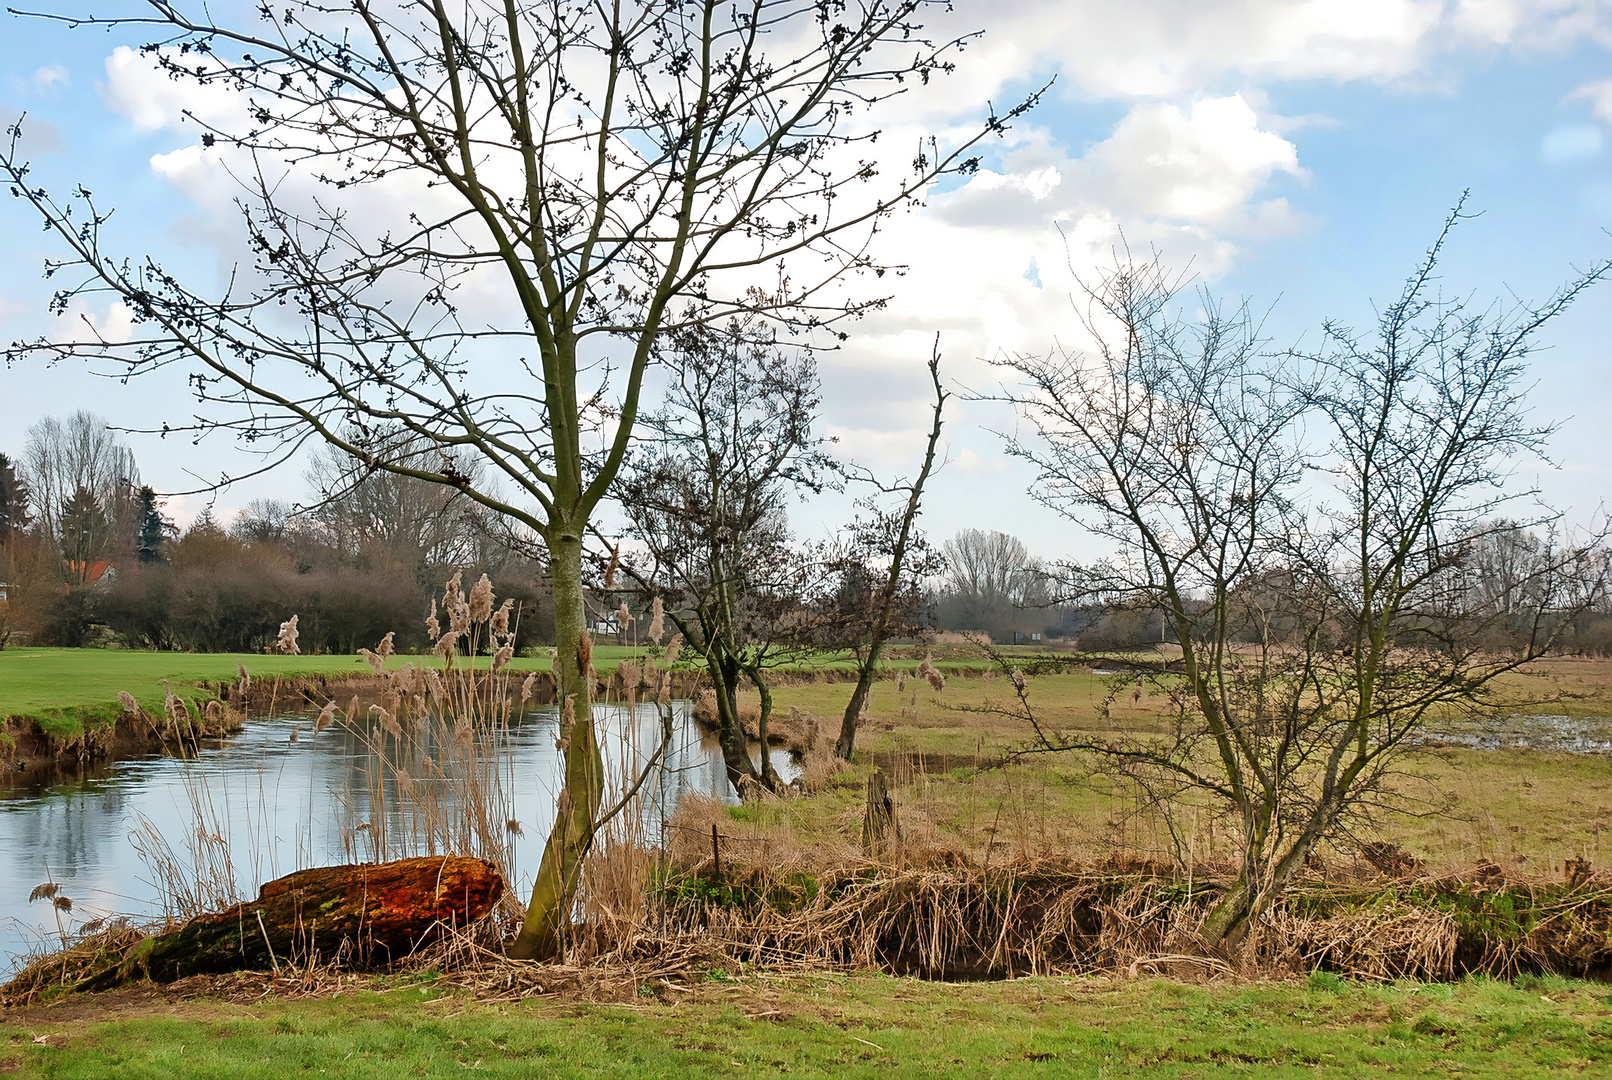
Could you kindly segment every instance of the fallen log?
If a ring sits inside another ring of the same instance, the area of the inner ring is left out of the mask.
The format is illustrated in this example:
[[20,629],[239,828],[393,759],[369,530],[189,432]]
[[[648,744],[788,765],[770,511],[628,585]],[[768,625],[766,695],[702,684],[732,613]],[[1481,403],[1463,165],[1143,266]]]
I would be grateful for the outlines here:
[[128,956],[82,980],[76,989],[100,990],[142,977],[165,983],[188,975],[272,968],[313,960],[357,964],[395,960],[436,939],[448,928],[463,928],[489,914],[505,889],[496,867],[484,860],[452,856],[432,856],[375,864],[343,865],[302,870],[264,884],[257,899],[219,912],[196,916],[174,931],[146,938]]

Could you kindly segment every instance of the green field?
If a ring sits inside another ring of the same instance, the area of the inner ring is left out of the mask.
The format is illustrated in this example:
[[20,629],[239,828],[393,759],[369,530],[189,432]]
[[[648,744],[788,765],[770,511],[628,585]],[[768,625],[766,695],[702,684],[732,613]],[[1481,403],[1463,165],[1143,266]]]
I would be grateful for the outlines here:
[[[282,677],[343,675],[366,676],[370,670],[364,659],[358,656],[203,653],[183,653],[127,650],[12,647],[0,651],[0,715],[29,715],[79,706],[94,706],[115,700],[120,690],[127,690],[141,700],[161,700],[164,679],[176,687],[237,679],[238,665],[244,665],[255,680]],[[548,657],[517,659],[512,668],[548,670]],[[393,669],[421,657],[393,656],[387,665]]]
[[643,986],[644,998],[621,1004],[584,1004],[542,999],[484,1003],[459,990],[410,981],[297,1002],[269,997],[245,1005],[205,999],[171,1000],[153,991],[0,1014],[0,1073],[22,1077],[282,1078],[291,1074],[392,1078],[401,1076],[638,1077],[789,1075],[812,1077],[1244,1077],[1356,1076],[1520,1077],[1605,1074],[1612,1069],[1612,1008],[1604,987],[1561,980],[1468,980],[1452,985],[1357,985],[1319,976],[1307,983],[1230,983],[1196,986],[1153,980],[1039,978],[955,985],[873,975],[724,978],[716,977],[690,989]]
[[[238,666],[243,664],[255,680],[291,679],[310,676],[366,676],[370,671],[364,659],[358,656],[182,653],[131,650],[12,647],[0,650],[0,719],[36,720],[54,734],[74,735],[85,725],[107,724],[116,719],[118,692],[127,690],[149,711],[157,711],[163,699],[165,681],[177,694],[193,691],[198,684],[235,680]],[[599,644],[593,651],[594,666],[603,673],[613,672],[621,660],[645,656],[644,648]],[[549,670],[550,658],[542,654],[518,658],[510,666],[514,671]],[[819,661],[799,670],[850,669],[851,663],[843,654],[825,654]],[[407,662],[435,661],[428,657],[397,655],[388,660],[393,670]],[[891,667],[913,668],[917,660],[893,660]],[[983,661],[974,661],[955,666],[982,666]],[[484,666],[489,662],[484,656],[477,661]]]

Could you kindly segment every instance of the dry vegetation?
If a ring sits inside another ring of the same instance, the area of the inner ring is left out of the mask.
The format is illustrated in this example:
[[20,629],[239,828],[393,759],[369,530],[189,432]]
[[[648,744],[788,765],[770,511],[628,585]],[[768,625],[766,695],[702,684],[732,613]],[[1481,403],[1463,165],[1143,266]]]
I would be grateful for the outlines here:
[[[1008,711],[1012,688],[989,673],[983,678],[951,678],[941,694],[916,681],[884,680],[875,689],[866,730],[868,757],[895,777],[904,828],[920,848],[943,848],[983,861],[987,847],[1014,858],[1125,856],[1168,861],[1188,853],[1210,861],[1227,857],[1220,817],[1189,797],[1177,808],[1175,836],[1162,816],[1074,755],[1042,755],[1005,764],[1011,752],[1028,744],[1031,733],[1023,720]],[[1583,858],[1600,865],[1601,835],[1612,800],[1612,779],[1600,754],[1549,752],[1522,743],[1551,736],[1554,724],[1502,716],[1483,720],[1452,716],[1429,733],[1428,746],[1407,765],[1401,789],[1427,812],[1385,814],[1324,853],[1327,863],[1353,862],[1361,843],[1379,839],[1401,845],[1439,872],[1453,872],[1486,858],[1543,874],[1559,873],[1568,859]],[[1038,719],[1059,730],[1093,735],[1168,725],[1168,699],[1151,684],[1136,699],[1134,680],[1082,671],[1040,677],[1032,686]],[[1538,708],[1542,714],[1574,718],[1573,729],[1595,739],[1612,734],[1612,661],[1559,657],[1542,662],[1504,688],[1519,700],[1557,699]],[[770,803],[752,812],[757,828],[787,830],[818,844],[833,836],[855,837],[846,824],[858,815],[865,771],[851,771],[839,779],[844,789],[812,800]],[[841,683],[805,682],[777,690],[778,707],[831,717],[849,691]],[[1494,748],[1474,749],[1460,743],[1477,735]],[[1101,703],[1112,694],[1106,721]]]

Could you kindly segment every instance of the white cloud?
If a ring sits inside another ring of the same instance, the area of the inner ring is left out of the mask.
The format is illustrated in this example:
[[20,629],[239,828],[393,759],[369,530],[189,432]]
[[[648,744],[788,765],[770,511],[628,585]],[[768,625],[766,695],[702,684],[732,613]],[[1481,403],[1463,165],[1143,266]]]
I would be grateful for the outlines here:
[[950,464],[962,473],[974,475],[991,475],[1005,473],[1009,468],[1009,461],[998,453],[987,458],[971,447],[964,447],[954,454]]
[[1605,4],[1596,0],[1459,0],[1450,11],[1447,21],[1458,37],[1488,42],[1497,45],[1518,45],[1531,48],[1559,48],[1582,38],[1606,44],[1612,37],[1612,23]]
[[193,80],[175,80],[158,68],[151,59],[126,46],[118,46],[104,63],[107,77],[103,90],[104,100],[111,109],[130,120],[138,132],[149,132],[179,128],[187,122],[187,113],[204,123],[218,123],[245,113],[245,100],[223,84],[202,85]]
[[1095,147],[1083,158],[1084,197],[1123,218],[1137,216],[1199,225],[1222,226],[1247,219],[1250,202],[1277,172],[1301,178],[1308,176],[1299,164],[1296,145],[1260,126],[1257,116],[1240,95],[1196,101],[1186,112],[1172,104],[1150,104],[1134,107],[1109,138]]
[[1568,95],[1568,100],[1587,100],[1594,115],[1608,122],[1612,122],[1612,79],[1584,84]]
[[898,107],[905,117],[935,120],[966,115],[987,99],[1002,103],[1006,86],[1024,87],[1058,73],[1060,93],[1083,99],[1179,100],[1254,89],[1286,80],[1362,81],[1420,86],[1437,85],[1448,77],[1439,61],[1472,50],[1563,48],[1581,40],[1612,44],[1612,7],[1603,0],[1221,0],[1193,3],[1182,0],[1001,0],[988,6],[958,5],[950,14],[930,18],[936,37],[985,29],[984,36],[970,46],[955,74],[939,80]]
[[939,218],[959,227],[1050,227],[1052,222],[1086,214],[1107,215],[1130,227],[1156,221],[1201,228],[1242,231],[1256,225],[1262,233],[1294,217],[1280,198],[1258,202],[1259,194],[1279,173],[1306,180],[1295,144],[1266,128],[1242,95],[1198,100],[1184,109],[1169,103],[1146,103],[1133,106],[1111,135],[1080,157],[1042,163],[1056,148],[1033,136],[1026,146],[1008,156],[1008,172],[983,170],[957,190],[932,199]]
[[29,88],[36,94],[47,94],[60,87],[65,87],[70,81],[69,71],[61,65],[48,65],[37,68],[28,79]]
[[29,74],[13,73],[8,76],[7,83],[12,93],[18,96],[49,96],[59,89],[68,85],[70,81],[70,74],[67,68],[60,65],[42,65]]

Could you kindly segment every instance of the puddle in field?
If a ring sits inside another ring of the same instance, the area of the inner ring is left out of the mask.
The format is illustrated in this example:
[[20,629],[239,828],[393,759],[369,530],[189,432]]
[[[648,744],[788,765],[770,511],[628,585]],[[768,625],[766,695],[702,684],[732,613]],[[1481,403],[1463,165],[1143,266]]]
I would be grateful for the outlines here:
[[1547,714],[1513,714],[1508,716],[1485,721],[1450,724],[1427,732],[1412,742],[1417,745],[1489,751],[1512,750],[1594,755],[1612,754],[1612,717],[1571,717]]
[[[393,831],[405,827],[393,777],[380,788],[386,805],[372,807],[370,732],[339,724],[315,735],[306,717],[249,719],[240,734],[188,760],[155,756],[98,765],[88,772],[0,773],[0,959],[0,972],[59,931],[55,912],[47,901],[28,902],[29,891],[49,878],[74,902],[72,912],[59,913],[68,931],[103,915],[128,915],[139,921],[164,914],[152,873],[132,839],[146,821],[183,857],[202,823],[228,855],[238,895],[255,897],[259,884],[299,868],[353,861],[354,824],[382,812]],[[517,896],[528,891],[553,817],[561,759],[555,743],[559,724],[554,708],[534,710],[509,726],[502,772],[507,815],[521,823],[520,835],[510,835],[506,859]],[[715,737],[694,722],[687,703],[678,703],[667,759],[641,790],[639,819],[647,836],[655,838],[680,798],[696,792],[736,803]],[[660,720],[653,705],[596,707],[607,777],[622,777],[631,762],[646,760],[660,741]],[[787,782],[799,773],[787,751],[773,750],[773,765]]]

